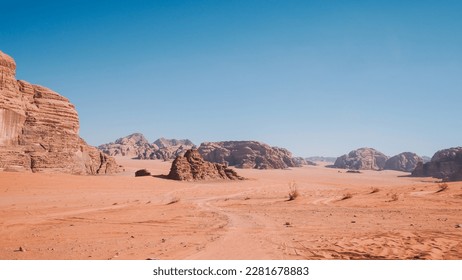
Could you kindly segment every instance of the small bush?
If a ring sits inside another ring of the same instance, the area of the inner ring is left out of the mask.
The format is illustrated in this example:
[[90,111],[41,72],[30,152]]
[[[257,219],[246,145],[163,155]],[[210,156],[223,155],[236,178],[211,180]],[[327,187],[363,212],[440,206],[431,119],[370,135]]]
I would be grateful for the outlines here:
[[354,196],[350,193],[345,193],[347,194],[344,194],[342,198],[339,200],[345,200],[350,199]]
[[300,195],[297,189],[295,182],[291,182],[289,185],[289,194],[288,194],[289,196],[288,201],[291,201],[296,199]]
[[438,193],[444,191],[448,189],[448,187],[447,183],[442,183],[438,185],[439,187],[439,189],[435,192]]
[[371,194],[379,192],[379,188],[375,187],[373,187],[370,193]]
[[165,204],[168,205],[174,204],[180,201],[181,200],[177,197],[173,197],[168,203]]
[[391,197],[391,201],[397,201],[399,198],[398,194],[394,193],[393,193]]

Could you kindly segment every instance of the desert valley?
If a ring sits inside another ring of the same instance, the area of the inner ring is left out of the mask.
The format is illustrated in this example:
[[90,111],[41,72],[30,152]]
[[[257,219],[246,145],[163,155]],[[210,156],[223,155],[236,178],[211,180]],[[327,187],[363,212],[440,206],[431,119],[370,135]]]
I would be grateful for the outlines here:
[[462,259],[462,148],[457,147],[436,151],[431,160],[407,151],[391,157],[371,148],[360,148],[334,159],[294,157],[290,151],[257,141],[206,142],[196,145],[191,141],[161,138],[151,143],[139,132],[96,147],[89,146],[79,135],[79,119],[75,109],[68,99],[47,88],[15,79],[16,64],[12,58],[0,51],[0,233],[2,237],[0,259],[289,259]]

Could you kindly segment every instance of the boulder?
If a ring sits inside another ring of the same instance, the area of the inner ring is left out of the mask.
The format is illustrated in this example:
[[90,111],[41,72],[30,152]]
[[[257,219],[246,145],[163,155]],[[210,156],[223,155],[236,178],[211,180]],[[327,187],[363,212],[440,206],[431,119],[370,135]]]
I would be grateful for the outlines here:
[[135,177],[150,176],[151,176],[151,173],[145,169],[140,169],[142,170],[137,170],[135,173]]
[[462,181],[462,147],[454,147],[447,149],[441,150],[435,153],[431,159],[431,161],[426,163],[419,162],[415,169],[412,173],[412,176],[421,177],[433,177],[441,179],[445,181]]
[[384,169],[390,170],[394,170],[408,172],[412,172],[416,167],[419,162],[423,162],[423,159],[416,154],[414,153],[408,152],[404,152],[390,158],[386,161]]
[[167,177],[169,179],[186,181],[207,180],[214,180],[218,179],[223,180],[241,180],[245,178],[239,176],[234,170],[226,167],[226,165],[205,161],[196,149],[189,149],[183,156],[179,156],[173,161],[170,172]]
[[349,154],[338,157],[332,167],[336,168],[340,168],[358,170],[383,170],[388,157],[382,153],[372,148],[362,148],[355,150],[351,151]]
[[114,159],[102,153],[95,148],[86,144],[84,140],[79,137],[79,120],[77,112],[68,99],[49,89],[38,85],[34,85],[24,81],[17,81],[15,77],[16,65],[13,59],[0,51],[0,170],[11,170],[41,172],[60,172],[76,174],[105,174],[118,172],[119,168]]
[[294,160],[291,153],[287,149],[276,147],[272,147],[263,143],[255,141],[226,141],[222,142],[203,142],[198,149],[199,153],[203,156],[205,160],[212,162],[224,164],[241,168],[270,169],[284,169],[290,167],[297,167],[298,165]]

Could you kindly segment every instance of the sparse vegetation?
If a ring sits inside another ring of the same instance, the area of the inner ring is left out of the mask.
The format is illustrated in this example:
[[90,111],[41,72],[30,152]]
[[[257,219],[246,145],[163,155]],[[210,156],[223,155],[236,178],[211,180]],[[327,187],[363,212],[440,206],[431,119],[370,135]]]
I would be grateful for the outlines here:
[[345,193],[347,194],[344,194],[340,200],[345,200],[350,199],[354,196],[350,193]]
[[373,187],[370,193],[371,194],[379,192],[379,188],[375,187]]
[[290,201],[295,200],[298,196],[299,198],[300,194],[297,189],[295,182],[291,182],[290,184],[289,182],[289,196],[288,201]]
[[435,192],[438,193],[444,191],[448,189],[448,184],[446,183],[442,183],[438,185],[439,187],[439,189]]
[[399,198],[398,194],[394,193],[391,195],[391,201],[397,201]]
[[168,205],[174,204],[180,201],[181,200],[177,197],[173,197],[168,203],[165,204]]

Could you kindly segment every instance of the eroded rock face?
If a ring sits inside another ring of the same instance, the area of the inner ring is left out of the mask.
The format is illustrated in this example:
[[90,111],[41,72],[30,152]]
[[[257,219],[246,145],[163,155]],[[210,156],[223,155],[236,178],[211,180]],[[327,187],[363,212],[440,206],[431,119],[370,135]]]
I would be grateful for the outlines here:
[[412,176],[421,177],[433,177],[445,180],[446,181],[462,181],[462,147],[456,147],[452,148],[441,150],[435,153],[431,159],[431,161],[424,164],[420,162],[412,173]]
[[29,83],[25,81],[16,81],[15,76],[16,66],[14,60],[0,51],[0,170],[10,170],[40,172],[59,172],[77,174],[104,174],[118,172],[118,167],[114,159],[103,154],[95,148],[88,145],[78,136],[79,124],[78,113],[68,99],[47,88]]
[[118,139],[114,142],[98,146],[98,149],[111,156],[127,156],[138,159],[153,159],[170,160],[174,159],[178,156],[183,155],[187,150],[196,147],[190,140],[186,139],[181,140],[160,138],[153,143],[149,143],[142,133],[135,133]]
[[143,134],[139,133],[135,133],[118,139],[114,142],[98,146],[98,149],[108,155],[113,156],[128,156],[133,158],[137,158],[141,155],[149,155],[157,149],[154,145],[150,144]]
[[181,156],[185,154],[187,150],[192,149],[196,147],[190,140],[186,139],[176,140],[178,139],[169,139],[161,138],[156,140],[153,144],[157,149],[153,152],[147,156],[141,155],[137,158],[142,159],[157,159],[168,160],[175,159],[179,156]]
[[198,149],[199,153],[203,156],[205,160],[212,162],[224,164],[241,168],[270,169],[284,169],[290,167],[296,167],[299,165],[293,160],[291,152],[283,148],[273,147],[266,144],[255,141],[226,141],[222,142],[203,142]]
[[390,170],[394,170],[408,172],[412,172],[416,167],[419,162],[423,162],[423,159],[416,154],[414,153],[408,152],[404,152],[390,158],[386,161],[384,169]]
[[333,166],[331,167],[359,170],[380,170],[384,169],[388,157],[382,153],[372,148],[361,148],[356,150],[351,151],[348,155],[344,155],[337,158]]
[[196,149],[189,149],[183,156],[179,156],[173,161],[170,172],[167,177],[169,179],[186,181],[205,180],[213,180],[217,179],[228,180],[240,180],[245,179],[238,175],[234,170],[226,167],[226,165],[205,161]]

